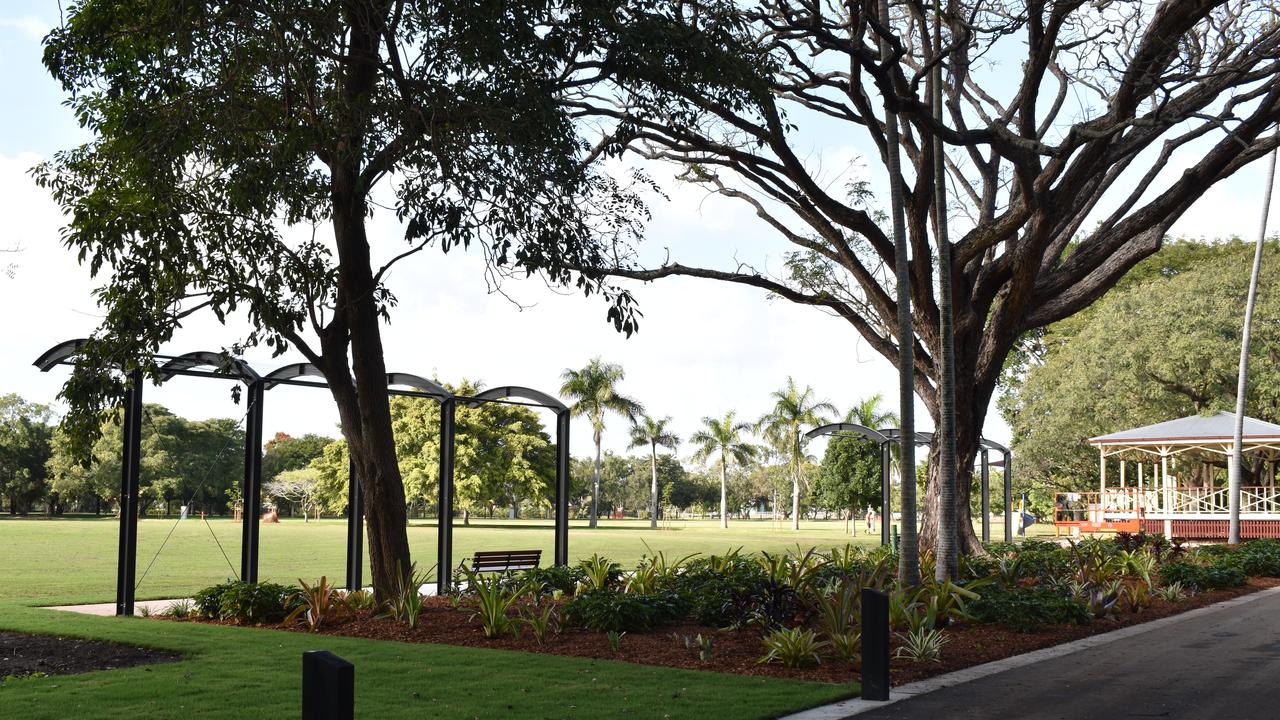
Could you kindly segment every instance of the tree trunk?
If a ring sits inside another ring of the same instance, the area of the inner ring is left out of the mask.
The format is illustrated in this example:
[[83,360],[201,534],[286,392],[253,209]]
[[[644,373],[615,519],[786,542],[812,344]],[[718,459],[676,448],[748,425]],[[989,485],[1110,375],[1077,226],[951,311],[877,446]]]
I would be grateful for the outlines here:
[[594,528],[598,526],[598,501],[600,481],[602,468],[601,445],[602,438],[600,431],[595,431],[593,435],[596,450],[595,457],[593,475],[589,527]]
[[[363,494],[371,577],[376,596],[381,602],[389,598],[412,567],[408,541],[405,495],[397,461],[390,412],[378,309],[365,226],[367,205],[357,186],[356,159],[353,153],[347,162],[334,162],[333,181],[334,231],[339,260],[336,305],[342,312],[321,338],[325,375],[339,411],[341,427]],[[350,350],[350,371],[347,360],[348,341]]]
[[[994,391],[995,380],[991,378],[978,378],[976,383],[956,383],[955,424],[956,476],[954,486],[955,534],[957,554],[969,554],[981,547],[981,542],[974,530],[971,508],[972,482],[972,468],[978,453],[985,415],[985,410]],[[936,433],[930,446],[929,465],[923,505],[925,511],[920,533],[921,548],[936,546],[939,529],[939,513],[941,506],[941,438]],[[956,366],[957,377],[974,377],[977,342],[957,343]],[[939,407],[935,398],[925,397],[925,404],[937,424]]]
[[793,463],[793,486],[792,509],[791,517],[792,519],[792,529],[798,531],[800,528],[800,491],[799,462],[798,460]]
[[659,498],[658,487],[658,479],[656,463],[656,442],[651,444],[651,506],[650,510],[651,516],[651,529],[657,529],[657,524]]
[[720,525],[722,529],[728,529],[727,502],[727,463],[722,451],[721,466],[720,511]]

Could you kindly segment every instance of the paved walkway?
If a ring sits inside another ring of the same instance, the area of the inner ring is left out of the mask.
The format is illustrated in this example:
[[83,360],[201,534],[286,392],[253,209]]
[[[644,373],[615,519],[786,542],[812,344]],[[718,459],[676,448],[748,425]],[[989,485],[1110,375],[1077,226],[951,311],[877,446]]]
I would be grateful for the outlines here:
[[1253,602],[1219,609],[1111,643],[928,693],[857,715],[859,720],[882,718],[932,720],[968,718],[987,720],[994,718],[1092,719],[1159,718],[1170,720],[1221,718],[1243,720],[1280,718],[1280,593],[1268,593]]

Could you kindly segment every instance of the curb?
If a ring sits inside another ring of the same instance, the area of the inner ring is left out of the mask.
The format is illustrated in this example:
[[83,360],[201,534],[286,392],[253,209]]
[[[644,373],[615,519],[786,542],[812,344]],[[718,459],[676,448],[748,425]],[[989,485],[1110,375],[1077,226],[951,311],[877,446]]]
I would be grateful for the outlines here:
[[784,716],[779,720],[841,720],[901,701],[953,686],[973,681],[996,674],[1105,645],[1221,610],[1257,601],[1280,593],[1280,587],[1273,587],[1174,615],[1022,654],[959,670],[891,689],[890,700],[879,702],[854,698]]

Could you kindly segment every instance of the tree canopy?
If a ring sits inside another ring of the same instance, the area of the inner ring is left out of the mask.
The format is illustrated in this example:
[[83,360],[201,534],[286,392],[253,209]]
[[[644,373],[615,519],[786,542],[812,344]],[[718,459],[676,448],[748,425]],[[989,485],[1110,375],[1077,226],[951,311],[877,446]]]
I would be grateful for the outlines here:
[[[1004,401],[1004,413],[1011,425],[1017,459],[1016,485],[1036,491],[1041,501],[1058,491],[1079,491],[1093,487],[1097,479],[1097,453],[1083,442],[1089,437],[1194,414],[1234,410],[1240,334],[1251,265],[1252,245],[1234,241],[1171,252],[1172,264],[1159,263],[1159,254],[1137,284],[1108,295],[1084,316],[1064,327],[1053,326],[1045,336],[1043,358],[1030,366],[1020,387]],[[1272,422],[1280,421],[1280,298],[1265,290],[1258,296],[1246,412]],[[1263,288],[1280,287],[1280,244],[1272,241],[1265,250],[1261,282]],[[1195,264],[1166,271],[1158,268],[1181,264],[1182,257],[1195,257]]]
[[27,512],[33,502],[44,497],[48,491],[46,463],[50,457],[53,415],[47,406],[28,402],[15,394],[0,395],[0,499],[6,502],[11,513]]

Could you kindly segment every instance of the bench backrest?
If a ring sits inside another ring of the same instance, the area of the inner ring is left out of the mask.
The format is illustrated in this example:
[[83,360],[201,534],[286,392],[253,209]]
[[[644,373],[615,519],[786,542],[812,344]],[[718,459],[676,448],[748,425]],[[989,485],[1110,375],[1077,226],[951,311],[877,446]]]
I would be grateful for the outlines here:
[[475,553],[471,563],[471,571],[476,572],[500,572],[524,570],[537,568],[540,562],[541,550],[519,550],[517,551],[479,551]]

